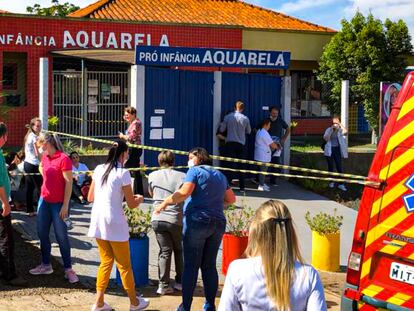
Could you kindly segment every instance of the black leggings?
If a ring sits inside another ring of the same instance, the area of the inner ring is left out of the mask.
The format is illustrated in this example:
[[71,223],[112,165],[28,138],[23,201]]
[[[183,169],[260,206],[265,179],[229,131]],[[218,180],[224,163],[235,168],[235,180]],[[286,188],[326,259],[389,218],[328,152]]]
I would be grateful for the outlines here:
[[25,176],[27,184],[26,201],[26,209],[27,213],[31,213],[34,212],[34,201],[33,199],[35,188],[38,192],[39,197],[40,195],[40,191],[43,180],[41,175],[39,173],[39,166],[26,162],[24,162],[24,169],[25,173],[36,173],[39,175],[27,175]]
[[[140,158],[142,154],[142,149],[139,149],[131,147],[130,149],[129,147],[129,157],[128,161],[125,163],[125,168],[136,168],[140,167]],[[144,194],[143,187],[143,183],[141,173],[141,171],[130,171],[131,175],[134,179],[134,183],[133,188],[134,194],[138,194],[142,195]]]

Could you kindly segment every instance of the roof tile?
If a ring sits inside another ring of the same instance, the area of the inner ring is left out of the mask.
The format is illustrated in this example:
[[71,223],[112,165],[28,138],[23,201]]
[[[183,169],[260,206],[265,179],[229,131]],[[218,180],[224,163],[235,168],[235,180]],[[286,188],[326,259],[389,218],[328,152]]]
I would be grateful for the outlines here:
[[100,0],[90,5],[72,13],[71,12],[70,17],[76,17],[102,19],[125,20],[152,22],[181,23],[189,24],[222,25],[238,26],[248,28],[259,28],[289,30],[311,31],[324,32],[334,32],[334,30],[295,18],[290,16],[257,6],[243,2],[242,0]]

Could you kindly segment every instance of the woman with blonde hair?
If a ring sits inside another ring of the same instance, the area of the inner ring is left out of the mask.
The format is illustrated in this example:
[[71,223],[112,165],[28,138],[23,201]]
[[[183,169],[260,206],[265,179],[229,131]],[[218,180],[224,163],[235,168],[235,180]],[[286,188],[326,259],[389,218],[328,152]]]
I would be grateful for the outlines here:
[[316,270],[309,265],[305,265],[299,250],[297,237],[289,210],[284,204],[276,200],[269,200],[261,205],[256,213],[249,232],[249,240],[246,254],[248,258],[233,261],[230,265],[220,301],[219,311],[257,310],[298,311],[310,310],[315,311],[322,311],[327,310],[322,284]]

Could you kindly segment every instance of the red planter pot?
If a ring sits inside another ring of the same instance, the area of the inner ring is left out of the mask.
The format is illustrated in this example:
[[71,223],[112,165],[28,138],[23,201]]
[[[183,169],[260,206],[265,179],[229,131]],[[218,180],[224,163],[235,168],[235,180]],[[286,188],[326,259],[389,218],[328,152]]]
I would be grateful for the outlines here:
[[228,268],[230,264],[233,260],[241,258],[247,247],[248,241],[248,237],[246,236],[239,237],[226,233],[223,235],[222,262],[222,274],[226,275]]

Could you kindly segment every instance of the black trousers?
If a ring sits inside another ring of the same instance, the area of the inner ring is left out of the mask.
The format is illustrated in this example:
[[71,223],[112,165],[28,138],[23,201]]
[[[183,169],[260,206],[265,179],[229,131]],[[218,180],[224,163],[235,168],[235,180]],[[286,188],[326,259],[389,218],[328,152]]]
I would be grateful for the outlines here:
[[[33,199],[34,195],[34,191],[37,190],[38,192],[39,197],[40,195],[40,191],[42,184],[43,180],[41,175],[37,175],[26,175],[27,188],[26,197],[26,209],[27,213],[31,213],[34,212],[34,201]],[[39,173],[39,166],[31,164],[27,162],[24,162],[24,169],[25,173]]]
[[342,162],[342,157],[340,147],[332,147],[331,157],[330,155],[330,157],[326,156],[325,156],[327,160],[328,166],[328,171],[333,172],[334,170],[334,164],[335,164],[337,172],[339,173],[343,173]]
[[[240,143],[234,142],[227,142],[225,148],[228,157],[240,159],[246,159],[246,153],[245,146]],[[240,172],[237,172],[227,171],[226,177],[227,177],[229,184],[233,178],[238,178],[239,180],[239,184],[240,190],[244,190],[245,188],[245,174]],[[228,167],[234,169],[241,169],[245,168],[243,163],[233,162],[228,162]]]
[[[132,148],[129,148],[129,158],[127,162],[125,164],[125,168],[136,168],[140,167],[140,158],[142,154],[142,149],[134,148],[130,147]],[[143,188],[143,184],[142,180],[141,171],[130,171],[131,175],[134,179],[134,183],[133,188],[134,194],[138,194],[143,195],[144,193]]]
[[[14,247],[13,230],[11,220],[11,215],[9,214],[8,216],[4,217],[0,215],[0,269],[2,273],[3,278],[8,281],[17,277],[14,260]],[[0,208],[0,213],[2,210]]]
[[[281,164],[281,157],[272,157],[271,159],[271,163],[274,164]],[[278,173],[282,172],[280,168],[271,167],[269,170],[269,172]],[[277,177],[273,175],[270,175],[270,183],[274,184],[276,181]]]

